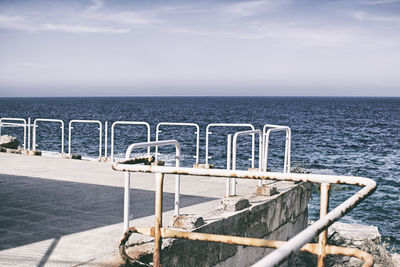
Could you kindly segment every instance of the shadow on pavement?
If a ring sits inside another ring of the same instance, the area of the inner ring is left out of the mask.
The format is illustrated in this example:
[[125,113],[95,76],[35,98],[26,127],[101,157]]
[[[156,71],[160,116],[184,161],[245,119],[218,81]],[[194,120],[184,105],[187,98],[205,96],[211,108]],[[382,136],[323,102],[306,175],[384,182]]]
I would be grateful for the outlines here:
[[[52,238],[58,240],[61,236],[117,223],[121,223],[123,219],[123,188],[119,187],[98,185],[21,176],[6,175],[0,174],[0,250],[16,247]],[[131,210],[135,219],[154,214],[154,191],[131,189]],[[181,207],[184,207],[216,199],[189,195],[181,195]],[[164,211],[172,210],[174,206],[174,193],[164,193],[163,198]]]

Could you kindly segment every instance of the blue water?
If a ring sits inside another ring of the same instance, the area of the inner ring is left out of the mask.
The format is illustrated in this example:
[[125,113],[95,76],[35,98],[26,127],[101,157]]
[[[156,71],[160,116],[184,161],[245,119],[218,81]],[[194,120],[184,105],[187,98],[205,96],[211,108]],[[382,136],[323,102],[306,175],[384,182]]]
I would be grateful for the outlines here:
[[[0,117],[49,118],[63,119],[66,124],[72,119],[93,119],[111,122],[118,120],[145,121],[151,125],[153,141],[156,124],[163,121],[170,122],[197,122],[201,128],[200,162],[204,162],[205,126],[210,123],[250,123],[260,130],[265,123],[287,125],[292,128],[292,166],[299,165],[314,173],[351,175],[369,177],[378,182],[378,190],[341,220],[343,221],[376,225],[390,244],[400,247],[400,98],[368,98],[280,97],[119,97],[114,98],[0,98]],[[79,153],[91,157],[98,156],[98,131],[96,125],[75,125],[73,132],[73,153]],[[183,165],[188,166],[194,164],[195,146],[194,128],[179,128],[169,127],[160,134],[161,139],[176,138],[181,142],[184,156]],[[121,156],[129,143],[146,141],[145,127],[117,126],[116,131],[116,153]],[[210,163],[214,163],[218,168],[225,168],[226,139],[227,129],[214,128],[210,137]],[[59,124],[42,123],[38,131],[38,150],[60,151]],[[283,134],[272,135],[269,167],[274,171],[281,171],[283,163]],[[244,169],[250,166],[250,137],[242,137],[239,144],[238,168]],[[356,188],[338,186],[333,190],[330,204],[333,208],[354,193]],[[316,192],[310,204],[310,219],[315,219],[318,215],[319,198]],[[2,129],[2,134],[9,133],[22,137],[22,130],[15,128]],[[160,149],[166,160],[174,152],[167,149]],[[248,128],[230,130],[230,133]]]

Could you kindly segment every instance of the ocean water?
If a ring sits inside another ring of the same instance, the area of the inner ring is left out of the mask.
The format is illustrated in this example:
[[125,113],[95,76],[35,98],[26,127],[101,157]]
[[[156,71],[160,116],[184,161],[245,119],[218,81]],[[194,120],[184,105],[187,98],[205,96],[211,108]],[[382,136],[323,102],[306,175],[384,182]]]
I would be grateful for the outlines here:
[[[400,98],[284,97],[114,97],[93,98],[0,98],[0,117],[30,117],[32,121],[36,118],[51,118],[62,119],[67,125],[70,119],[92,119],[109,122],[109,137],[111,123],[118,120],[141,121],[149,122],[151,129],[151,139],[155,141],[155,127],[158,122],[192,122],[200,125],[200,163],[204,163],[205,128],[208,123],[250,123],[260,130],[265,123],[291,126],[292,133],[292,167],[300,166],[313,173],[362,176],[374,179],[378,185],[377,191],[340,221],[376,225],[387,242],[399,249],[400,231]],[[98,125],[75,124],[72,133],[72,151],[92,159],[98,156]],[[176,139],[181,142],[183,154],[182,166],[191,166],[195,161],[195,140],[194,127],[163,127],[159,139]],[[210,138],[210,163],[215,164],[217,168],[226,168],[226,134],[249,129],[244,127],[235,129],[213,128]],[[142,126],[124,126],[120,125],[115,127],[115,155],[121,158],[130,143],[146,141],[146,128]],[[38,150],[60,152],[60,125],[56,123],[40,123],[37,133]],[[284,133],[274,133],[271,138],[268,167],[273,171],[282,171],[284,150]],[[243,135],[238,142],[238,169],[246,169],[251,166],[250,157],[251,138]],[[357,188],[346,186],[335,186],[331,195],[330,208],[335,207],[354,193]],[[309,207],[310,219],[318,219],[319,209],[319,196],[315,191]],[[160,148],[161,158],[171,165],[174,151],[166,148]],[[22,128],[2,128],[2,134],[12,134],[22,139]],[[67,152],[68,131],[66,126],[65,137],[65,151]],[[145,150],[137,150],[137,154],[145,153]],[[258,155],[258,144],[256,144],[256,155]]]

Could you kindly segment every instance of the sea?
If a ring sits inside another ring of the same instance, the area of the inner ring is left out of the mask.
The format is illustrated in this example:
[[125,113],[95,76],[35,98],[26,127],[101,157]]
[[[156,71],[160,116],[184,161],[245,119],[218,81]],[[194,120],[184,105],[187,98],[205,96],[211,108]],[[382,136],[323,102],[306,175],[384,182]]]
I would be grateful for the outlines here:
[[[400,249],[400,98],[370,97],[72,97],[36,98],[0,98],[0,117],[26,118],[30,117],[32,123],[37,118],[62,119],[65,124],[65,139],[64,150],[68,153],[68,121],[73,120],[100,120],[103,124],[102,140],[104,145],[104,122],[108,122],[107,156],[110,156],[110,138],[111,124],[116,121],[138,121],[147,122],[151,128],[151,140],[155,140],[156,125],[160,122],[186,122],[199,124],[200,130],[200,148],[199,163],[205,163],[205,138],[206,126],[211,123],[248,123],[261,130],[265,124],[272,124],[289,126],[292,134],[291,151],[291,166],[316,174],[350,175],[366,177],[374,179],[378,185],[377,191],[339,221],[377,226],[385,242],[396,251]],[[71,153],[81,154],[84,158],[94,160],[99,156],[99,126],[95,124],[74,123],[71,132]],[[194,127],[186,126],[164,126],[160,127],[159,139],[176,139],[181,143],[183,156],[181,166],[192,166],[196,160],[196,136]],[[217,168],[226,168],[227,135],[238,131],[249,130],[248,127],[214,127],[210,129],[209,162]],[[116,158],[122,158],[129,144],[147,141],[147,128],[143,125],[115,125],[114,152]],[[44,151],[50,156],[55,155],[61,151],[61,135],[60,124],[55,122],[39,122],[37,130],[37,149]],[[271,171],[283,171],[285,132],[272,133],[269,146],[268,167]],[[251,167],[251,136],[241,136],[238,140],[237,169],[246,169]],[[330,208],[335,207],[356,192],[357,187],[336,185],[331,189]],[[314,187],[313,195],[309,205],[309,220],[318,220],[319,208],[318,188]],[[174,164],[174,151],[170,148],[159,148],[160,158],[168,164]],[[11,134],[22,140],[24,130],[19,127],[1,128],[1,134]],[[258,167],[258,139],[256,139],[255,166]],[[146,150],[137,150],[136,155],[146,154]],[[105,152],[104,146],[102,151],[103,157]]]

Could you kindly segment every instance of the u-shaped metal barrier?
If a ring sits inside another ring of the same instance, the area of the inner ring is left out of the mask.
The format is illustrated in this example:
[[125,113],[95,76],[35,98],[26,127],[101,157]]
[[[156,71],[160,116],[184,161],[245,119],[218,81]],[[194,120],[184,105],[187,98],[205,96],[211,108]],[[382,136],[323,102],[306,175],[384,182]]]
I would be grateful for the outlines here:
[[[263,157],[262,148],[263,146],[262,131],[258,129],[256,130],[242,131],[234,133],[233,142],[232,163],[232,170],[236,170],[237,140],[238,137],[243,135],[254,134],[258,134],[259,138],[259,159],[258,168],[260,172],[262,169],[262,161]],[[232,196],[231,195],[235,196],[236,194],[236,178],[231,178],[230,180],[232,183],[232,189],[228,196]],[[260,179],[259,184],[260,186],[262,182]]]
[[[208,165],[208,161],[210,157],[208,156],[209,154],[209,135],[213,133],[208,130],[212,127],[248,127],[252,129],[250,130],[255,130],[254,126],[251,124],[246,124],[226,123],[210,123],[212,124],[208,124],[206,128],[206,138],[205,157],[205,164]],[[254,168],[255,148],[255,142],[254,135],[252,135],[252,155],[251,160],[252,164],[252,168]]]
[[72,120],[69,122],[69,126],[68,131],[69,129],[68,138],[68,154],[70,158],[72,155],[71,149],[72,129],[73,129],[72,124],[75,123],[90,123],[99,124],[99,129],[98,127],[99,133],[99,160],[101,160],[102,152],[102,125],[101,121],[97,120]]
[[[143,125],[147,127],[147,142],[150,142],[151,135],[151,131],[150,126],[147,122],[131,121],[116,121],[112,124],[111,129],[111,162],[114,162],[114,129],[116,125]],[[147,151],[148,157],[150,154],[150,147],[147,147]]]
[[[267,169],[268,153],[270,134],[273,132],[283,131],[286,132],[285,149],[284,163],[284,167],[283,171],[284,173],[288,173],[290,172],[291,150],[291,131],[289,127],[287,126],[274,125],[270,124],[265,124],[263,128],[263,144],[264,142],[263,163],[264,168],[265,172]],[[267,128],[271,128],[269,129],[266,131]]]
[[[24,141],[23,145],[23,149],[26,150],[26,142],[27,136],[26,138],[27,130],[27,123],[25,119],[21,118],[10,118],[4,117],[6,118],[0,118],[0,137],[1,135],[1,128],[4,127],[23,127],[24,129],[24,135],[23,137]],[[23,124],[19,123],[2,122],[5,121],[18,121],[23,122]]]
[[[198,124],[194,123],[185,123],[167,122],[161,122],[157,124],[156,129],[156,141],[159,141],[159,133],[163,131],[160,130],[160,126],[164,125],[167,126],[182,126],[195,127],[196,129],[196,133],[195,131],[196,137],[196,156],[195,154],[196,164],[200,163],[199,162],[199,146],[200,132],[200,128]],[[158,159],[158,147],[156,147],[155,152],[155,161],[159,160]]]
[[62,120],[56,119],[50,119],[38,118],[34,120],[33,127],[33,150],[35,151],[37,146],[36,137],[36,129],[38,128],[38,124],[37,123],[41,121],[44,122],[56,122],[61,123],[61,154],[64,154],[64,123]]
[[[176,167],[180,167],[181,150],[180,143],[176,140],[165,140],[161,141],[137,143],[132,144],[127,148],[125,156],[125,160],[129,160],[131,154],[134,149],[143,148],[147,148],[161,146],[165,146],[174,145],[176,150]],[[130,172],[125,172],[125,177],[124,200],[124,232],[129,228],[130,202]],[[175,200],[174,205],[175,211],[175,215],[179,215],[179,207],[180,185],[180,176],[178,173],[175,177]]]

